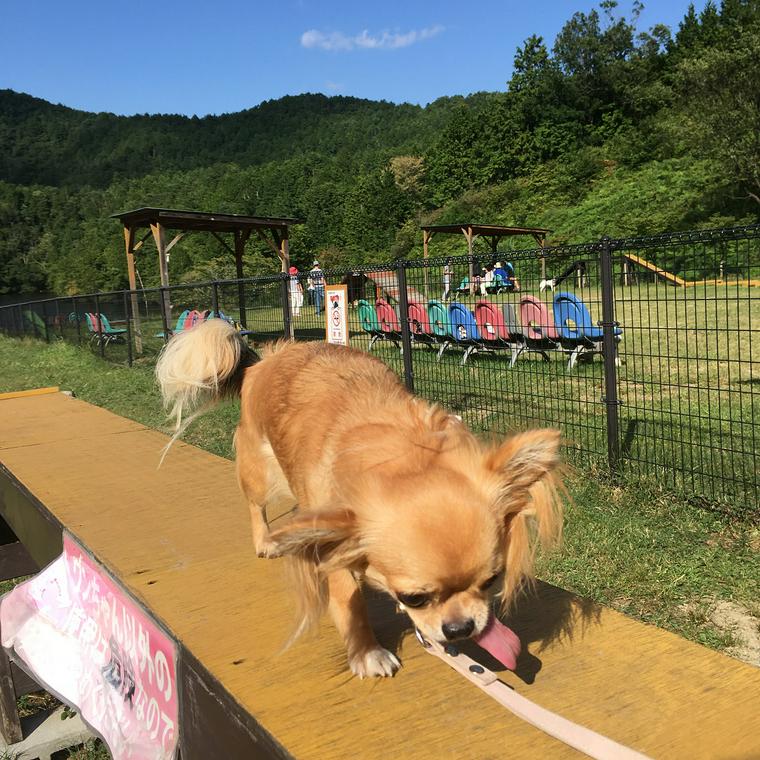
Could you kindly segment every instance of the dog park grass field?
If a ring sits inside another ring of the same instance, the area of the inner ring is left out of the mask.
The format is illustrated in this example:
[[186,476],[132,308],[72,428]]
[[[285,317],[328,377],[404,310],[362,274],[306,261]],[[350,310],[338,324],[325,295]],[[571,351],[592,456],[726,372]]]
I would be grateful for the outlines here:
[[[633,287],[615,287],[615,313],[622,328],[617,371],[621,463],[624,476],[656,481],[697,499],[701,498],[741,513],[753,508],[759,499],[756,477],[760,411],[760,379],[757,375],[756,345],[760,337],[760,288],[743,285],[706,284],[680,289],[659,283],[641,283]],[[558,425],[564,433],[568,458],[580,466],[593,467],[607,463],[607,445],[604,373],[599,357],[566,371],[566,356],[552,351],[550,362],[542,362],[537,354],[523,355],[513,369],[508,369],[509,352],[476,353],[463,368],[460,364],[463,351],[450,348],[436,364],[434,350],[420,345],[413,352],[416,393],[442,403],[458,413],[476,430],[497,432],[534,425]],[[243,285],[248,306],[245,319],[256,343],[283,336],[280,282]],[[141,302],[144,357],[150,362],[164,343],[158,302],[147,298]],[[205,308],[211,303],[208,288],[192,287],[172,292],[174,318],[185,308]],[[293,321],[297,339],[323,339],[324,323],[307,304]],[[239,320],[237,285],[219,287],[219,303],[225,312]],[[601,318],[601,292],[593,285],[574,291],[588,304],[594,322]],[[370,339],[361,326],[357,310],[348,312],[352,346],[366,350]],[[399,351],[389,342],[379,342],[373,351],[402,374],[403,365]],[[490,297],[493,304],[516,303],[526,292],[550,303],[551,296],[526,287],[519,293]],[[111,361],[127,361],[127,346],[113,343],[104,350]],[[107,314],[120,314],[123,303],[120,297],[110,304],[101,298],[101,309]],[[77,340],[76,326],[67,321],[60,328],[67,340]],[[465,296],[461,302],[471,308],[480,297]],[[86,327],[79,325],[80,336],[87,341]]]
[[[720,603],[729,603],[753,626],[750,614],[760,618],[760,605],[756,591],[760,584],[760,534],[756,511],[744,514],[715,511],[675,496],[654,484],[638,481],[628,485],[614,485],[592,470],[575,468],[567,475],[570,495],[563,548],[555,555],[541,560],[539,577],[703,644],[730,653],[739,642],[730,625],[712,620]],[[164,418],[149,360],[130,368],[102,361],[90,352],[61,341],[49,344],[0,336],[0,392],[52,385],[74,391],[78,397],[153,427],[162,428]],[[237,420],[238,404],[228,402],[197,421],[186,436],[187,441],[220,455],[232,458],[232,437]],[[397,356],[396,350],[388,347],[382,353]],[[113,451],[114,463],[118,464],[118,451]],[[759,655],[750,653],[743,656],[749,660]],[[459,371],[454,359],[450,371]]]

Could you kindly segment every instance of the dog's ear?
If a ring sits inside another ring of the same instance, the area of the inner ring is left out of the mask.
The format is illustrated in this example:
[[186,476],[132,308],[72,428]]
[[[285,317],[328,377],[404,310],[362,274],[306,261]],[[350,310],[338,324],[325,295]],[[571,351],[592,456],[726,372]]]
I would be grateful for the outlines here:
[[497,478],[498,491],[494,507],[504,528],[505,552],[505,581],[502,599],[503,606],[507,606],[523,582],[531,577],[537,544],[549,549],[558,542],[562,532],[562,511],[558,480],[560,432],[542,428],[512,436],[487,453],[485,463]]
[[352,511],[345,509],[338,509],[299,514],[270,534],[269,540],[274,543],[279,554],[298,557],[313,562],[328,571],[349,565],[361,556],[362,551],[359,545],[359,534],[356,516]]
[[501,486],[501,496],[513,503],[512,512],[520,508],[515,502],[525,500],[531,487],[552,474],[559,464],[559,453],[560,435],[559,431],[550,429],[537,429],[509,437],[501,444],[488,452],[486,458],[486,466],[498,476]]

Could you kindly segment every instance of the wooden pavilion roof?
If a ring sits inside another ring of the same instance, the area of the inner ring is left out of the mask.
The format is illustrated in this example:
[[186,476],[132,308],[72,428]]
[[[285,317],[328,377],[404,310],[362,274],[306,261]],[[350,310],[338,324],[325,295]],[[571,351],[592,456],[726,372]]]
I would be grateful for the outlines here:
[[425,232],[436,233],[452,233],[461,234],[464,230],[468,230],[475,235],[487,237],[501,237],[513,235],[525,235],[544,236],[552,230],[543,228],[525,227],[517,227],[464,222],[456,224],[424,225],[420,228]]
[[125,227],[133,228],[148,227],[153,224],[160,224],[166,228],[178,230],[216,232],[232,232],[245,230],[266,229],[287,230],[289,225],[304,223],[303,219],[288,217],[258,217],[224,213],[213,213],[146,207],[120,212],[110,216],[119,219]]

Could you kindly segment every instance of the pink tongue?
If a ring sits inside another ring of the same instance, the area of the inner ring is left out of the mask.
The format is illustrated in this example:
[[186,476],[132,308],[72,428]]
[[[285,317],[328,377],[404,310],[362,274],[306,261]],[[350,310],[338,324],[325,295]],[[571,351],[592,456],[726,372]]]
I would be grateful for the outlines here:
[[500,622],[496,617],[492,616],[488,624],[482,633],[474,639],[478,645],[487,651],[509,669],[514,670],[516,666],[516,662],[521,650],[520,640],[512,630]]

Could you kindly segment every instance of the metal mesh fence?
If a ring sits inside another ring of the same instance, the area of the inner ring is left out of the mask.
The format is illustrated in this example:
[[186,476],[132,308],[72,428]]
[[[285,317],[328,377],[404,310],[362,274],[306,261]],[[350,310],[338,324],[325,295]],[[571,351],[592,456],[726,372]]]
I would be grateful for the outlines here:
[[702,499],[755,510],[758,500],[758,454],[760,387],[760,225],[559,247],[403,262],[323,272],[323,281],[305,272],[293,277],[283,275],[33,301],[0,307],[0,329],[7,334],[82,345],[111,361],[127,363],[153,359],[170,336],[212,316],[229,320],[255,345],[286,337],[302,340],[326,340],[325,285],[343,284],[347,289],[349,344],[384,359],[418,394],[452,409],[475,430],[500,434],[533,426],[555,426],[563,432],[567,459],[584,470],[610,468],[619,475],[650,480]]
[[760,243],[756,227],[740,231],[720,231],[620,242],[615,254],[615,292],[618,318],[625,333],[623,364],[619,375],[621,459],[626,470],[704,498],[758,505],[758,443],[760,403],[760,367],[758,345],[760,338]]

